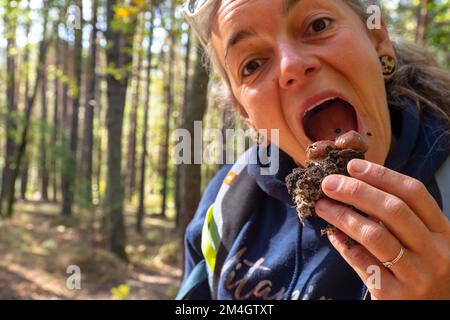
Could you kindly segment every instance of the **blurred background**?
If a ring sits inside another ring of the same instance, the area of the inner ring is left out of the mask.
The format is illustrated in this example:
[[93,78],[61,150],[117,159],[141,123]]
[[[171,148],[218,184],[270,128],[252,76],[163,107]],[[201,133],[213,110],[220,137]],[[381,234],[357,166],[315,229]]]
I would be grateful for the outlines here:
[[[203,128],[227,129],[244,126],[233,111],[217,104],[215,98],[214,77],[203,69],[199,44],[182,18],[180,0],[0,0],[0,299],[171,299],[175,297],[182,275],[184,230],[194,213],[204,187],[220,165],[176,165],[172,156],[175,143],[172,135],[176,127],[194,131],[194,121],[203,121]],[[428,49],[443,67],[450,68],[450,2],[446,0],[382,0],[391,33]],[[71,285],[74,273],[70,266],[76,266],[81,273],[81,288]],[[211,137],[204,136],[204,146],[215,142]]]

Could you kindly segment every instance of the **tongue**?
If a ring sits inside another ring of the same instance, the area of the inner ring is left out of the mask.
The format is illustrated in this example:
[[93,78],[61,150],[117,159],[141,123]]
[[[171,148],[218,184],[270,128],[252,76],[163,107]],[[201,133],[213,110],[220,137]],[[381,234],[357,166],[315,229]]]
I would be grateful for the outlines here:
[[321,140],[333,140],[345,132],[352,130],[357,131],[357,119],[355,111],[351,105],[344,101],[339,99],[334,100],[326,103],[326,105],[318,107],[305,116],[304,123],[305,132],[313,142]]

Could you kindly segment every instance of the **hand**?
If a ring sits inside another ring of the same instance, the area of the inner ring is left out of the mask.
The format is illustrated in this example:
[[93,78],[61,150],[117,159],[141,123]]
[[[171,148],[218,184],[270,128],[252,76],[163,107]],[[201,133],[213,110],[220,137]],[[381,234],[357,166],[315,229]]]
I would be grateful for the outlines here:
[[[368,287],[373,299],[450,299],[450,222],[440,209],[438,205],[422,183],[417,180],[384,167],[364,160],[352,160],[347,167],[351,177],[339,175],[329,175],[322,183],[323,192],[331,199],[322,199],[316,205],[316,211],[319,216],[337,228],[336,232],[328,232],[328,236],[332,244],[357,273]],[[381,281],[379,287],[373,285],[369,266],[379,266]],[[404,255],[388,270],[381,262],[392,261],[399,253],[402,246],[405,250]],[[367,214],[367,219],[342,203],[352,206]],[[357,241],[357,244],[347,245],[348,236]]]

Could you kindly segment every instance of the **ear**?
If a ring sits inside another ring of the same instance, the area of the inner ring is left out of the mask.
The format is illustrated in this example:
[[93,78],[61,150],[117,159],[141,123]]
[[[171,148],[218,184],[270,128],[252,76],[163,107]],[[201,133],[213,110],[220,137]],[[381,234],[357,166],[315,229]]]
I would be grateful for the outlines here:
[[381,28],[377,28],[369,30],[375,48],[379,56],[387,55],[391,57],[396,58],[394,49],[391,41],[389,35],[385,21],[384,17],[381,17]]

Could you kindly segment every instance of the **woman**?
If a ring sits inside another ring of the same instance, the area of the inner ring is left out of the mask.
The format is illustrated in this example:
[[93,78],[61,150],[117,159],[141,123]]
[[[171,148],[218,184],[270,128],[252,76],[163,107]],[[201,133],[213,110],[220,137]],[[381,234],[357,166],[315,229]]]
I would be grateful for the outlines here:
[[[252,164],[245,168],[261,192],[248,201],[232,201],[252,212],[242,223],[224,250],[220,238],[229,236],[224,214],[213,226],[220,225],[218,248],[208,249],[208,231],[216,218],[217,196],[224,180],[231,190],[242,183],[226,167],[219,172],[207,188],[194,218],[186,232],[186,275],[178,298],[259,299],[360,299],[368,296],[374,299],[450,299],[450,293],[450,107],[450,75],[436,66],[434,60],[412,45],[391,42],[383,20],[378,28],[368,28],[368,6],[377,1],[355,0],[197,0],[186,3],[185,15],[204,46],[214,68],[222,78],[230,100],[251,129],[279,129],[280,171],[272,176],[261,176]],[[316,213],[324,220],[312,219],[301,226],[283,181],[292,168],[306,165],[306,146],[317,140],[331,140],[351,129],[367,137],[369,148],[365,160],[352,160],[347,167],[351,177],[332,175],[323,180],[322,189],[330,199],[321,199],[316,206]],[[337,231],[320,236],[323,220],[337,227]],[[366,213],[367,218],[357,214],[342,202]],[[356,240],[356,244],[347,245],[348,236]]]

